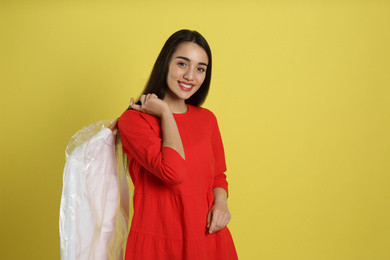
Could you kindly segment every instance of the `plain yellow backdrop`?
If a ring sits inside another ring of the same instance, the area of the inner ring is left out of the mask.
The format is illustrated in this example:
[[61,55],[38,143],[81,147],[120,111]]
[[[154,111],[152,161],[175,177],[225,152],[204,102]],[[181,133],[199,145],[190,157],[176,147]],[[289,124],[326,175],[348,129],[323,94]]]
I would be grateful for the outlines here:
[[0,219],[1,241],[0,259],[60,259],[58,222],[65,148],[70,137],[84,126],[97,121],[118,117],[128,105],[130,97],[138,97],[145,84],[157,55],[166,39],[176,30],[187,28],[198,30],[206,37],[212,47],[214,63],[211,91],[205,105],[217,115],[226,151],[230,189],[229,203],[232,216],[230,228],[241,260],[390,260],[390,17],[390,2],[377,0],[335,1],[175,1],[63,1],[0,1],[0,8],[1,166],[0,171],[1,214]]

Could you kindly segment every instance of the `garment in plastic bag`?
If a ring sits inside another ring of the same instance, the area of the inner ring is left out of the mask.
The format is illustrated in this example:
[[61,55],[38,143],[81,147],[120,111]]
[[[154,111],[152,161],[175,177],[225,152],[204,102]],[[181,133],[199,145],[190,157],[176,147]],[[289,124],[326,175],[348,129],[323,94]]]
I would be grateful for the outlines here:
[[63,176],[63,187],[61,200],[59,221],[61,254],[61,260],[103,260],[110,259],[115,260],[124,259],[124,255],[129,228],[130,210],[130,193],[131,181],[124,164],[126,158],[123,152],[120,140],[119,133],[115,134],[108,127],[114,120],[94,123],[78,131],[70,140],[65,152],[66,161]]

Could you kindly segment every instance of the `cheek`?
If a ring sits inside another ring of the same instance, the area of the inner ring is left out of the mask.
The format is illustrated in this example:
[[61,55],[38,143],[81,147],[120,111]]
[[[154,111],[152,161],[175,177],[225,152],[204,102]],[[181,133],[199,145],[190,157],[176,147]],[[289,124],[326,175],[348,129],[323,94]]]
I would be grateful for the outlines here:
[[200,85],[204,82],[205,78],[205,74],[200,74],[200,76],[199,74],[197,78],[198,82],[199,84],[200,82]]
[[170,75],[172,77],[177,77],[180,73],[180,69],[176,66],[170,66],[168,71],[168,75]]
[[177,75],[177,71],[176,71],[174,66],[170,66],[168,69],[167,79],[168,78],[173,78]]

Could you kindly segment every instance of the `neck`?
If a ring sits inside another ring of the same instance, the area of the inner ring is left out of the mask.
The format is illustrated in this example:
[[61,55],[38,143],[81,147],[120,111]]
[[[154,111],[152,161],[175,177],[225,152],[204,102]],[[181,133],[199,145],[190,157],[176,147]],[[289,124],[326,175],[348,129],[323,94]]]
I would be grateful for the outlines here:
[[184,100],[182,99],[171,99],[166,97],[165,99],[164,97],[164,101],[168,104],[170,108],[172,113],[180,114],[182,113],[186,113],[188,109],[186,104]]
[[168,104],[173,114],[174,113],[179,114],[186,113],[188,109],[188,108],[184,101],[183,103],[179,104],[175,104],[169,103]]

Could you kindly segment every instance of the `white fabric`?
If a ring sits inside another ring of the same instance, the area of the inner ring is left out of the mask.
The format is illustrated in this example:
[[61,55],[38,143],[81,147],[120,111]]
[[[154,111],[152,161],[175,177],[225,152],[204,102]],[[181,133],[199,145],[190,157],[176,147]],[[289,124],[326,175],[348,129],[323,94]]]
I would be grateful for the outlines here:
[[71,138],[66,151],[67,156],[63,176],[63,186],[60,209],[60,226],[61,260],[90,260],[123,259],[128,230],[129,212],[129,197],[128,180],[122,167],[117,172],[117,166],[123,165],[121,156],[115,154],[115,136],[110,129],[103,127],[111,122],[98,122],[80,130]]

